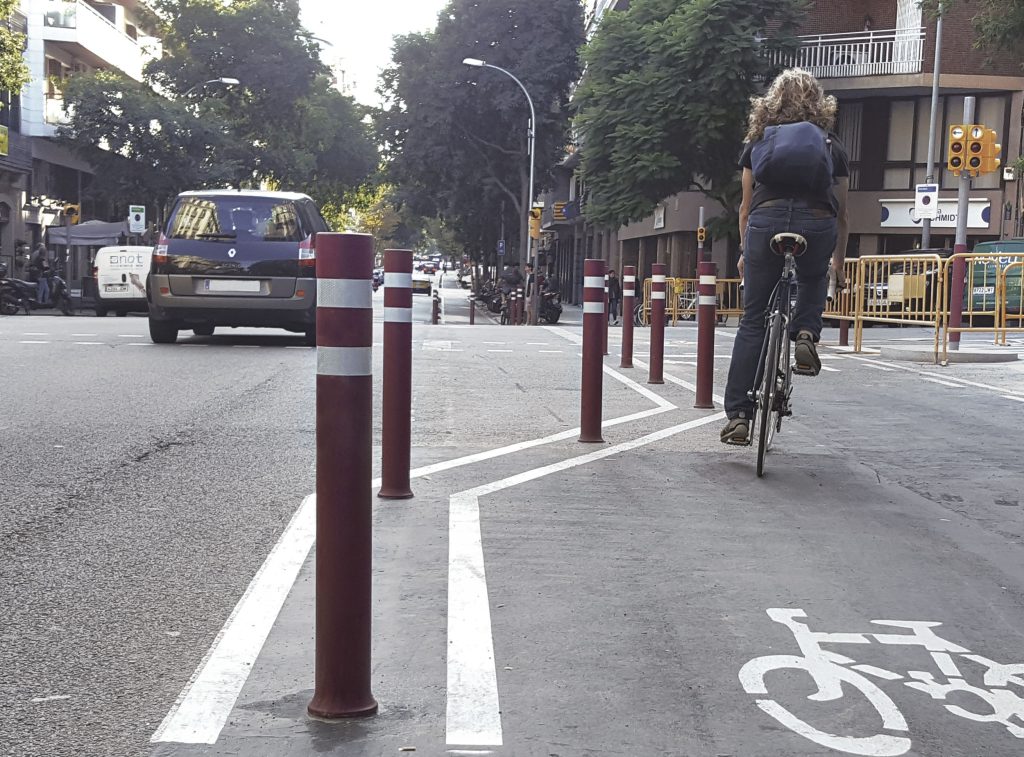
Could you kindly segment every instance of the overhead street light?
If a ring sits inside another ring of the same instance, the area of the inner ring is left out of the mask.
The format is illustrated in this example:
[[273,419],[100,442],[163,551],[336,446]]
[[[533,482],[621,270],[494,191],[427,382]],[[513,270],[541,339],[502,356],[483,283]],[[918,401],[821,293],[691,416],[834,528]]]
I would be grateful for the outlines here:
[[219,78],[213,79],[194,85],[181,95],[182,98],[186,97],[192,92],[198,88],[212,84],[220,84],[226,86],[233,86],[241,84],[238,79],[229,77],[221,77]]
[[529,234],[529,220],[534,198],[535,160],[535,132],[536,120],[533,100],[522,82],[514,75],[505,69],[475,58],[464,58],[463,64],[472,67],[493,69],[510,77],[519,87],[526,97],[530,110],[530,120],[528,130],[528,152],[530,161],[529,174],[529,191],[526,211],[526,227],[529,240],[528,244],[533,254],[528,256],[532,261],[534,272],[534,279],[530,297],[531,312],[530,317],[530,325],[537,325],[538,320],[539,286],[540,268],[538,263],[539,259],[539,251]]

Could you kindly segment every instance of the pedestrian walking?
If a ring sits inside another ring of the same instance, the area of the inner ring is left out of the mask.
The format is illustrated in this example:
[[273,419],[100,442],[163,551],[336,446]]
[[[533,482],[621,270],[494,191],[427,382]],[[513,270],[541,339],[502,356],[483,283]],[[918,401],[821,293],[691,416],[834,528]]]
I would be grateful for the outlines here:
[[46,246],[41,242],[36,246],[32,265],[36,268],[38,277],[37,282],[37,300],[40,305],[48,304],[50,297],[50,277],[51,273],[50,256]]
[[608,273],[608,287],[609,309],[608,317],[612,325],[619,325],[620,321],[620,312],[622,297],[622,292],[621,283],[615,270],[611,269]]
[[765,312],[773,290],[780,277],[784,260],[770,250],[771,237],[784,232],[800,233],[807,241],[806,252],[796,259],[798,292],[790,329],[794,344],[795,373],[816,376],[822,367],[815,347],[820,335],[830,261],[840,287],[845,283],[843,268],[848,237],[847,198],[849,183],[849,165],[846,151],[833,130],[838,102],[825,94],[816,77],[800,68],[782,71],[763,96],[752,99],[745,145],[739,161],[742,169],[742,199],[739,211],[741,246],[740,274],[744,279],[744,311],[734,343],[724,402],[728,421],[720,436],[723,443],[747,444],[755,405],[748,393],[753,386],[766,326]]

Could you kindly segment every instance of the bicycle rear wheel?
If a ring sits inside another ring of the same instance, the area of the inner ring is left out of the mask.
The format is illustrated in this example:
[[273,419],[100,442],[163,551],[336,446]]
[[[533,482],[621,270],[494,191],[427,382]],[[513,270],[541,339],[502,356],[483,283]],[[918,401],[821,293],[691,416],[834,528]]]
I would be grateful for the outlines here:
[[780,404],[777,397],[780,381],[780,369],[786,371],[783,361],[788,360],[788,355],[783,355],[784,349],[784,318],[780,312],[776,312],[772,318],[761,386],[759,390],[757,411],[758,441],[756,470],[758,478],[763,476],[765,455],[770,447],[780,421]]

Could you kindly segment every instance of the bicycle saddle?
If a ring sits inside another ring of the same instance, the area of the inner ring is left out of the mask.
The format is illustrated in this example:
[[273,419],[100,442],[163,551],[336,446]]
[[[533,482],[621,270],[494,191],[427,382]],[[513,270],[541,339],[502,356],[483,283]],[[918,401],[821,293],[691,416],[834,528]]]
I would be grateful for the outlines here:
[[807,250],[807,240],[801,235],[796,233],[786,232],[777,234],[771,239],[770,246],[771,250],[776,254],[780,255],[791,254],[795,257],[802,255]]

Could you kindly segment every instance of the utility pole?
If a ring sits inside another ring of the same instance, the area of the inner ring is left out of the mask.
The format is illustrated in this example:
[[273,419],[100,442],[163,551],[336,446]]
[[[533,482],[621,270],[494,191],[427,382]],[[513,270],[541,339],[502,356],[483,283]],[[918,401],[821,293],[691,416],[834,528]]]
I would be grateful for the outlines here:
[[[963,257],[954,257],[952,268],[951,296],[948,325],[949,329],[949,349],[953,351],[960,350],[960,334],[958,330],[962,324],[962,315],[966,270],[966,262]],[[955,256],[967,253],[967,227],[971,181],[971,171],[962,169],[959,176],[957,220],[954,252]],[[967,96],[964,101],[963,122],[965,129],[969,129],[974,120],[975,97]]]

